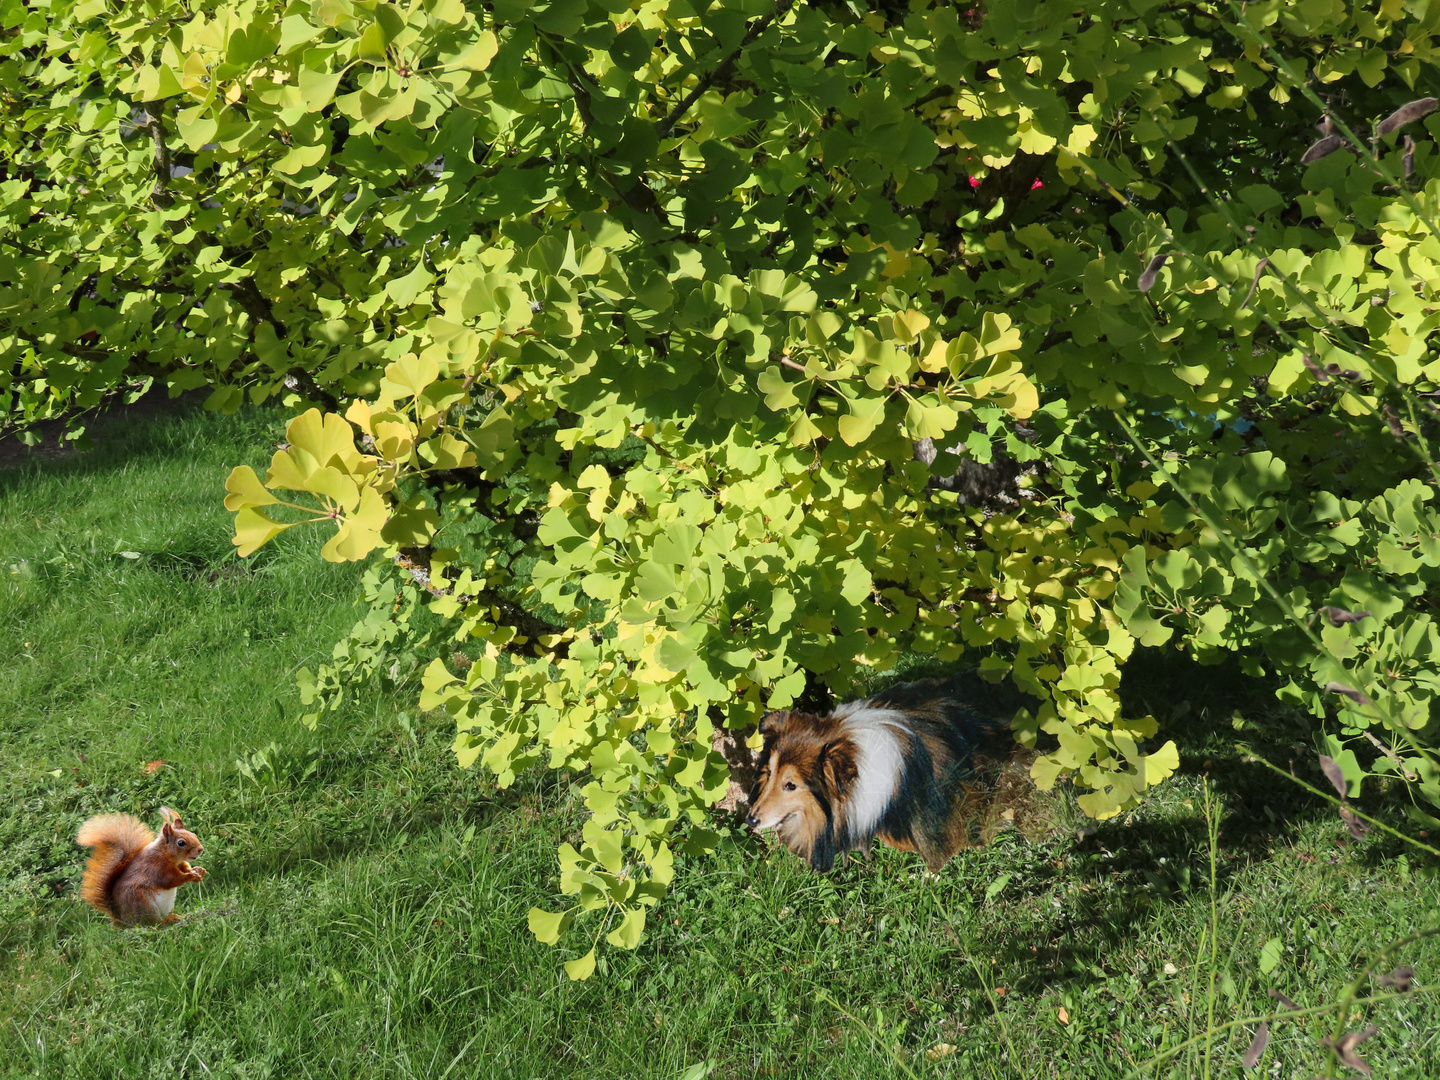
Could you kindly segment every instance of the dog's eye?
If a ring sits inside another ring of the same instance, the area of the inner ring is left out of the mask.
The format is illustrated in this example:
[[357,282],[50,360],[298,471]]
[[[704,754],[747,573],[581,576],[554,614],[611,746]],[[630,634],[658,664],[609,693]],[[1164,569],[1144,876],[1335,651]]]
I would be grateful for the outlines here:
[[783,789],[788,792],[789,791],[794,791],[797,789],[797,785],[793,782],[787,782],[783,785]]

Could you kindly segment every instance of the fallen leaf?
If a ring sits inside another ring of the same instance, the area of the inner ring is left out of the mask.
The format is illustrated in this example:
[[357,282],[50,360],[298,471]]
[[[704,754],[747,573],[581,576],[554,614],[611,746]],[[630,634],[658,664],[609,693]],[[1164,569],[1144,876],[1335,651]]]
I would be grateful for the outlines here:
[[1057,1012],[1057,1018],[1062,1025],[1069,1025],[1069,1015],[1067,1010],[1062,1005]]
[[157,759],[146,763],[143,768],[147,775],[153,776],[166,764],[164,760]]
[[957,1048],[955,1044],[940,1043],[925,1051],[925,1055],[926,1059],[932,1062],[937,1062],[953,1054]]

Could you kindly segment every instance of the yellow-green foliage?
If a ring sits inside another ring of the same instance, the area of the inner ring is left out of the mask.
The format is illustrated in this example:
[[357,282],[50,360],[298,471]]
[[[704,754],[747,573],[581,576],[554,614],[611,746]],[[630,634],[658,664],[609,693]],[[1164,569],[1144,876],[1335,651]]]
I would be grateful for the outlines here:
[[[1206,659],[1235,650],[1323,712],[1329,683],[1354,689],[1332,750],[1358,783],[1366,768],[1339,741],[1373,724],[1413,733],[1404,754],[1377,760],[1440,801],[1424,743],[1435,685],[1430,597],[1440,563],[1427,428],[1437,304],[1432,24],[1422,5],[1094,3],[887,6],[676,0],[87,2],[1,3],[0,388],[16,426],[158,379],[175,390],[208,385],[219,410],[279,395],[298,413],[265,478],[242,466],[226,484],[241,555],[305,521],[328,531],[325,559],[370,561],[371,613],[303,689],[314,723],[358,674],[383,670],[417,603],[441,617],[419,703],[455,716],[457,759],[508,780],[534,765],[581,772],[589,811],[581,846],[560,849],[562,914],[532,913],[531,930],[552,943],[585,911],[588,939],[632,949],[670,878],[677,827],[701,823],[728,780],[711,736],[793,702],[813,678],[843,696],[906,654],[973,659],[1043,702],[1016,722],[1042,787],[1073,775],[1087,814],[1115,815],[1179,764],[1152,717],[1121,714],[1119,671],[1137,644],[1177,642]],[[1008,502],[968,503],[937,479],[1002,455],[1022,467]],[[1370,613],[1311,635],[1303,627],[1319,607]],[[1369,124],[1416,102],[1372,139]],[[588,976],[594,949],[567,967]]]

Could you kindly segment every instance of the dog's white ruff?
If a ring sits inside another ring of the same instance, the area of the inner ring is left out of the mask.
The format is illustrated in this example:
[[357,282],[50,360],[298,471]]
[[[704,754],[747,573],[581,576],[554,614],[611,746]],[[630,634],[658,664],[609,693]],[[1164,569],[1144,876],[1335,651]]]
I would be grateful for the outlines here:
[[840,705],[833,715],[841,721],[841,729],[857,748],[857,781],[855,793],[847,802],[846,831],[850,837],[870,836],[894,797],[904,765],[906,728],[904,714],[896,710],[872,707],[867,700]]

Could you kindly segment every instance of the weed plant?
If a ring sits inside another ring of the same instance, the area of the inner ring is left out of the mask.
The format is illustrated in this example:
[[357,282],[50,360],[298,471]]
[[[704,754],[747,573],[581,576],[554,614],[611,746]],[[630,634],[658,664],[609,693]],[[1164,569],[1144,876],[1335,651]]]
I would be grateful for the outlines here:
[[[293,672],[323,659],[354,620],[355,568],[323,564],[300,536],[285,536],[246,564],[233,558],[218,479],[234,463],[262,464],[280,424],[264,411],[229,419],[194,412],[113,431],[91,455],[0,471],[0,622],[5,798],[0,815],[0,1047],[0,1077],[685,1077],[1187,1077],[1237,1075],[1260,1018],[1287,1011],[1270,990],[1315,1013],[1272,1022],[1259,1072],[1278,1079],[1347,1074],[1320,1039],[1375,1024],[1376,1034],[1352,1048],[1379,1077],[1440,1076],[1440,1011],[1426,992],[1440,964],[1433,937],[1406,943],[1365,978],[1339,1016],[1335,1005],[1383,946],[1436,924],[1434,864],[1384,834],[1352,840],[1331,806],[1234,749],[1235,725],[1258,754],[1323,786],[1305,722],[1225,670],[1132,662],[1124,690],[1183,739],[1182,772],[1137,811],[1097,825],[1062,816],[1048,838],[1026,843],[1010,832],[928,876],[917,858],[885,850],[820,877],[786,854],[739,834],[677,884],[636,954],[607,953],[594,980],[569,983],[551,950],[525,932],[525,912],[556,884],[555,844],[578,836],[582,806],[564,777],[523,780],[507,791],[453,765],[450,720],[406,711],[414,688],[360,693],[312,734],[299,724]],[[181,890],[175,927],[117,932],[75,896],[84,854],[72,837],[85,816],[119,809],[153,820],[158,805],[177,807],[205,842],[206,881]],[[1409,994],[1375,978],[1403,965],[1416,971]],[[1378,791],[1356,805],[1376,817],[1398,816]]]

